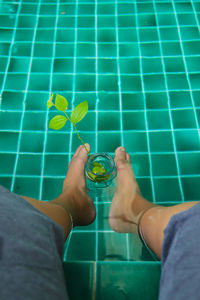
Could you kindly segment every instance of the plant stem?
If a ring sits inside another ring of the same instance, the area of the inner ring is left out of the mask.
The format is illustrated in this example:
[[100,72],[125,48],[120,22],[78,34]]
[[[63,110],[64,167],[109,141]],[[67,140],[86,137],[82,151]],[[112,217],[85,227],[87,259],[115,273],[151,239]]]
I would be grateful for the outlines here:
[[82,139],[79,134],[75,124],[74,124],[65,112],[66,111],[63,111],[68,119],[73,125],[75,129],[78,136],[78,137],[82,143],[86,150],[89,156],[93,159],[93,158],[89,152],[86,146],[85,145],[84,141]]
[[[65,111],[63,111],[67,118],[73,125],[75,129],[78,136],[78,137],[82,143],[86,150],[89,156],[94,160],[94,158],[93,158],[85,145],[84,141],[82,139],[79,134],[75,124],[74,124],[68,116]],[[110,189],[106,182],[104,181],[106,187],[108,188],[108,189],[110,193]]]

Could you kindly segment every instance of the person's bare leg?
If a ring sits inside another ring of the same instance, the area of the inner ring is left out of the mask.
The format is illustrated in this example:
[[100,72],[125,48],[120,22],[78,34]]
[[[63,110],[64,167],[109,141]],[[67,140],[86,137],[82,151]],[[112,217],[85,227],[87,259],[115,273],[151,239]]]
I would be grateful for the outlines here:
[[159,258],[161,258],[162,246],[164,236],[163,232],[170,220],[172,216],[187,209],[188,209],[199,202],[189,202],[169,207],[162,206],[153,204],[142,197],[131,166],[130,157],[123,147],[116,148],[115,157],[115,162],[117,169],[117,189],[112,201],[109,216],[109,224],[114,231],[121,233],[137,233],[138,229],[138,224],[140,224],[140,229],[146,243]]
[[[21,196],[43,213],[47,215],[64,228],[66,239],[71,229],[71,216],[73,220],[73,226],[88,225],[93,222],[96,216],[96,211],[92,199],[87,195],[86,190],[84,173],[84,169],[87,162],[88,156],[86,151],[84,147],[80,145],[77,149],[69,165],[68,171],[65,179],[63,185],[63,189],[61,195],[57,198],[51,201],[47,202],[42,201],[31,198],[25,196]],[[90,149],[90,145],[86,144],[87,148]]]

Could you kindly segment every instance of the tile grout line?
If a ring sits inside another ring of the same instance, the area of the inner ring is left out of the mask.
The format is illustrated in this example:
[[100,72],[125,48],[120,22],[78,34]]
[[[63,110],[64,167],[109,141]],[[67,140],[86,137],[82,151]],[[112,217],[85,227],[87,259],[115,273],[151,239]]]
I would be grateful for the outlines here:
[[30,72],[32,63],[34,47],[35,44],[34,44],[36,37],[37,28],[38,24],[39,14],[40,4],[41,0],[40,0],[37,7],[37,11],[36,16],[37,16],[36,20],[37,20],[33,36],[31,51],[31,55],[30,62],[27,79],[24,96],[23,105],[23,109],[21,118],[19,134],[18,141],[17,151],[14,168],[12,180],[11,185],[11,191],[15,190],[14,189],[15,179],[18,162],[20,150],[20,145],[22,133],[23,123],[25,111],[26,98],[28,90],[29,81],[30,77]]
[[[95,80],[95,91],[96,97],[95,114],[96,118],[95,129],[95,153],[97,153],[98,149],[98,137],[97,133],[98,129],[98,100],[99,102],[98,95],[98,51],[97,32],[97,0],[95,0],[95,69],[96,73]],[[95,236],[95,255],[94,272],[93,291],[93,300],[95,300],[97,295],[96,296],[97,286],[97,265],[99,256],[98,251],[98,243],[99,245],[98,237],[99,239],[98,232],[98,207],[99,203],[98,198],[97,196],[95,200],[96,204],[96,217]]]
[[[44,140],[42,158],[42,169],[41,173],[40,190],[39,198],[40,200],[42,199],[43,189],[44,168],[45,166],[45,158],[47,139],[48,125],[49,109],[47,109],[46,114],[46,120],[45,127]],[[52,93],[52,87],[53,69],[54,65],[55,49],[56,45],[57,27],[58,17],[59,5],[59,1],[58,1],[56,6],[56,10],[57,14],[56,15],[54,35],[53,45],[52,54],[53,57],[52,58],[50,74],[49,93],[49,97]]]
[[[15,21],[15,25],[14,29],[13,27],[10,28],[13,28],[12,39],[11,43],[10,41],[9,41],[11,45],[10,46],[8,56],[5,56],[9,58],[8,59],[6,68],[4,72],[0,72],[0,73],[4,74],[4,78],[1,89],[0,94],[0,111],[2,111],[2,96],[5,89],[6,80],[7,78],[7,74],[9,74],[8,69],[9,69],[10,61],[12,57],[11,55],[15,40],[16,33],[20,10],[21,10],[22,0],[21,0],[18,6],[16,15],[15,16],[16,20]],[[15,17],[14,16],[12,13],[11,16]],[[10,14],[8,15],[10,16]]]
[[[72,104],[71,110],[74,109],[75,96],[76,88],[76,66],[77,48],[77,29],[78,11],[78,0],[76,0],[75,12],[75,31],[74,36],[75,34],[74,43],[74,55],[73,74],[73,82],[72,95],[73,93],[72,101],[71,106]],[[72,235],[74,231],[73,228],[69,235],[66,243],[64,255],[64,260],[67,260],[68,250]],[[69,151],[70,149],[69,160],[69,161],[71,160],[72,148],[73,133],[74,129],[72,124],[69,125],[71,125],[70,136]]]
[[[116,37],[117,55],[116,59],[117,63],[117,72],[118,78],[119,98],[120,117],[120,130],[121,146],[125,147],[124,146],[123,129],[123,122],[122,105],[122,100],[121,83],[120,67],[119,60],[119,40],[118,23],[118,13],[117,0],[115,0],[115,21]],[[127,259],[130,260],[130,256],[129,235],[130,234],[126,233],[126,239],[127,255]]]
[[[200,130],[198,122],[198,119],[194,102],[190,80],[188,73],[187,66],[185,58],[185,55],[182,41],[180,31],[180,27],[178,21],[177,15],[174,4],[174,0],[172,0],[172,3],[177,27],[180,41],[180,45],[183,59],[184,64],[185,72],[187,79],[188,84],[189,86],[189,90],[192,102],[195,118],[195,120],[199,136],[199,141],[200,139]],[[195,20],[197,23],[196,16],[196,15],[194,12],[195,18]],[[199,30],[198,22],[197,24],[198,30]],[[193,11],[195,12],[195,10]]]
[[[176,162],[177,172],[179,184],[182,201],[183,203],[184,201],[184,194],[181,180],[180,175],[180,170],[178,158],[175,139],[173,123],[171,110],[170,99],[167,80],[165,69],[165,65],[162,46],[162,42],[160,34],[160,30],[158,26],[157,27],[157,31],[159,39],[159,45],[161,56],[162,65],[164,77],[166,92],[167,93],[168,105],[170,121],[171,131],[172,131],[173,145],[175,157]],[[155,0],[153,0],[153,4],[155,13],[155,16],[157,24],[158,24],[157,15],[156,11]]]
[[150,147],[149,131],[148,126],[147,114],[146,99],[145,93],[143,76],[142,69],[142,58],[140,44],[140,38],[138,28],[138,20],[137,7],[137,3],[135,2],[136,20],[137,35],[138,43],[139,54],[140,66],[140,73],[142,90],[144,105],[146,131],[147,143],[148,154],[149,158],[150,172],[150,178],[152,190],[153,201],[155,204],[155,191],[153,178],[152,167],[152,161]]

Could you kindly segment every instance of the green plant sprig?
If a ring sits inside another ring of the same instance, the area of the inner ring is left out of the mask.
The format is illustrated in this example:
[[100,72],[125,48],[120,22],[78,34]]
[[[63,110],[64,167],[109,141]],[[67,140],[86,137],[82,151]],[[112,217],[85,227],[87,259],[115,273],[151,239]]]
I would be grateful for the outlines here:
[[71,118],[67,115],[65,111],[68,107],[68,103],[66,98],[58,94],[56,96],[55,105],[53,102],[53,93],[50,98],[47,102],[47,107],[50,108],[50,107],[55,106],[57,110],[62,111],[65,115],[67,118],[61,115],[56,116],[51,119],[49,124],[49,128],[56,130],[63,128],[67,121],[67,119],[71,122],[75,129],[79,139],[84,146],[89,156],[90,155],[91,156],[84,142],[80,136],[76,127],[76,124],[82,120],[84,118],[88,111],[88,105],[87,101],[85,101],[81,103],[73,110],[71,114]]
[[[53,99],[54,95],[52,94],[47,102],[47,107],[50,108],[53,106],[58,110],[64,112],[65,116],[61,115],[57,115],[50,120],[49,124],[49,128],[51,129],[58,130],[62,128],[63,128],[67,121],[68,120],[71,122],[74,127],[78,137],[85,148],[89,156],[93,159],[91,155],[84,142],[80,136],[78,131],[76,127],[76,124],[82,120],[84,118],[88,111],[88,105],[87,101],[82,102],[76,106],[72,112],[70,118],[65,111],[67,110],[68,106],[68,102],[66,98],[58,94],[56,94],[55,104],[53,103]],[[107,170],[103,167],[103,165],[97,162],[93,162],[93,164],[92,173],[88,171],[88,175],[96,182],[99,182],[107,180],[110,176],[110,174],[103,176],[102,175],[106,174]],[[97,176],[101,174],[101,177]],[[106,181],[105,184],[107,186]]]

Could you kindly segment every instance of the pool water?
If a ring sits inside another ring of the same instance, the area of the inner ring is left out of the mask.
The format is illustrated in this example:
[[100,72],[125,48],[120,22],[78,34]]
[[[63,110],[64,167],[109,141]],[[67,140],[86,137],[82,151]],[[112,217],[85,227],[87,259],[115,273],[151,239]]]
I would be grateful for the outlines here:
[[[91,144],[91,153],[106,152],[113,157],[115,149],[122,144],[130,154],[133,167],[143,195],[152,202],[167,205],[200,199],[200,4],[198,0],[185,1],[175,0],[166,1],[80,0],[73,1],[55,0],[29,0],[13,1],[0,1],[0,184],[16,193],[47,201],[55,197],[60,193],[69,162],[79,143],[76,133],[70,124],[58,132],[48,129],[49,120],[57,113],[53,109],[47,110],[46,102],[52,93],[57,93],[67,97],[69,104],[69,112],[80,102],[87,100],[89,105],[89,113],[77,126],[83,140]],[[91,226],[75,228],[66,243],[64,255],[64,265],[69,293],[72,299],[108,299],[112,296],[116,299],[157,299],[160,274],[160,263],[155,261],[143,246],[138,237],[127,234],[119,234],[112,231],[108,224],[108,216],[111,201],[94,200],[97,212],[97,219]]]

